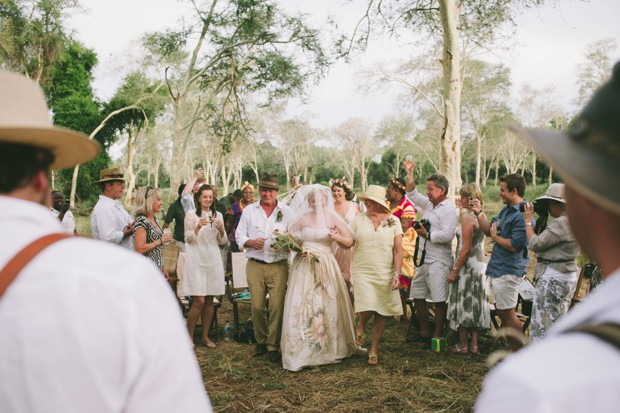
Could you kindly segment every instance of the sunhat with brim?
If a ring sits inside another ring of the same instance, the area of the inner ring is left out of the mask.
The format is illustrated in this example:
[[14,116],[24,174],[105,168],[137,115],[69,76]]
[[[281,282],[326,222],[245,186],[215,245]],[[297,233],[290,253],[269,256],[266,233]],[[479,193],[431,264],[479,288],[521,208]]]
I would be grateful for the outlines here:
[[620,64],[615,64],[611,80],[598,90],[568,130],[563,132],[535,129],[528,129],[515,126],[509,127],[527,141],[538,154],[550,164],[567,185],[602,207],[620,216],[620,193],[609,183],[620,182]]
[[119,168],[109,168],[107,169],[100,170],[100,179],[93,182],[96,183],[110,182],[119,181],[124,181],[124,176],[121,172]]
[[536,201],[550,200],[555,201],[562,203],[566,203],[564,196],[565,190],[565,185],[560,183],[552,183],[548,188],[546,192],[543,196],[536,198]]
[[364,193],[361,193],[357,195],[360,200],[370,200],[375,202],[388,211],[392,210],[386,202],[386,190],[384,187],[376,185],[369,185]]
[[50,167],[52,169],[62,169],[84,163],[91,160],[99,154],[99,145],[82,134],[69,129],[53,126],[51,122],[46,101],[40,88],[36,83],[19,74],[0,71],[0,142],[20,144],[47,149],[54,155],[54,160]]

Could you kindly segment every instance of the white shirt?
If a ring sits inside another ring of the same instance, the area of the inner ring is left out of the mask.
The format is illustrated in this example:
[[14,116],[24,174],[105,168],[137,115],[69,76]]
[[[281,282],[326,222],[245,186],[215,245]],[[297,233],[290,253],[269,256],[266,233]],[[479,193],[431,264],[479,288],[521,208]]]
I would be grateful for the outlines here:
[[[277,202],[277,206],[268,218],[259,200],[247,206],[243,212],[235,234],[236,240],[239,247],[244,249],[246,257],[256,259],[270,263],[279,261],[287,258],[289,255],[280,251],[275,251],[271,246],[275,238],[273,234],[276,229],[281,233],[286,233],[289,222],[292,218],[292,211],[287,205],[279,201]],[[262,250],[257,250],[244,245],[249,239],[266,238],[264,246]]]
[[[0,300],[0,412],[145,412],[211,412],[211,408],[179,309],[171,290],[158,269],[147,258],[101,242],[79,237],[59,241],[44,250],[28,264],[8,288]],[[6,236],[0,237],[0,268],[29,242],[44,235],[62,231],[60,224],[43,206],[31,202],[0,196],[0,226]]]
[[95,206],[91,217],[91,221],[93,232],[93,238],[117,244],[128,249],[133,250],[133,236],[131,235],[124,237],[123,232],[124,228],[134,220],[132,218],[119,201],[116,201],[104,195],[100,195],[99,200]]
[[454,203],[448,199],[445,199],[436,206],[425,196],[414,190],[406,194],[409,199],[424,210],[423,217],[429,221],[431,225],[431,234],[429,238],[425,240],[420,240],[419,255],[426,245],[426,255],[425,262],[439,261],[449,266],[453,266],[452,241],[456,234],[456,230],[458,223],[457,212]]
[[[71,211],[67,210],[61,222],[62,227],[64,232],[73,235],[75,230],[75,222],[74,217]],[[61,213],[53,208],[49,208],[52,214],[57,219]]]
[[565,331],[583,324],[620,323],[620,269],[616,269],[594,292],[562,318],[557,323],[540,342],[530,345],[505,359],[486,376],[482,392],[476,404],[476,412],[528,413],[549,412],[617,412],[620,408],[620,351],[607,343],[586,333],[565,333]]

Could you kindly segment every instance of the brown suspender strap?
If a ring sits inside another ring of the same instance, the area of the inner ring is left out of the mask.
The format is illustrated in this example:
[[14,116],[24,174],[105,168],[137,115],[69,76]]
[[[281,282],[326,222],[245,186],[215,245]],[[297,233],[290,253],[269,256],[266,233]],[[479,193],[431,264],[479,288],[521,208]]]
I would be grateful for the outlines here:
[[603,324],[589,325],[579,326],[570,330],[567,330],[565,333],[577,332],[589,334],[595,337],[612,345],[618,349],[620,349],[620,325],[613,323],[601,323]]
[[1,297],[10,284],[27,264],[38,254],[44,249],[57,241],[73,236],[69,234],[57,233],[53,233],[37,239],[25,247],[10,260],[0,272],[0,297]]

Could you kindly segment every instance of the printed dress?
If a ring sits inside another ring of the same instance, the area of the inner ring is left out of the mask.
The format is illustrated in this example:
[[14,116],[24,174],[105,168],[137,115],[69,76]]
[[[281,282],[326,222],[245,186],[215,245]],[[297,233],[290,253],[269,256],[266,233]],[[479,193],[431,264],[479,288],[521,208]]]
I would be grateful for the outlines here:
[[328,236],[328,230],[305,227],[300,234],[304,246],[312,255],[296,254],[291,267],[284,309],[281,346],[283,368],[292,371],[298,371],[304,367],[337,363],[356,352],[361,352],[365,350],[356,348],[354,338],[354,315],[348,293],[337,262],[330,250],[331,240]]
[[[486,269],[486,262],[484,252],[484,233],[477,227],[473,233],[472,246],[468,260],[459,272],[458,278],[450,287],[447,318],[451,329],[455,330],[459,327],[472,328],[483,331],[490,329],[490,308],[488,300],[488,287],[485,273]],[[457,257],[462,243],[462,230],[459,225],[457,232],[458,244]]]

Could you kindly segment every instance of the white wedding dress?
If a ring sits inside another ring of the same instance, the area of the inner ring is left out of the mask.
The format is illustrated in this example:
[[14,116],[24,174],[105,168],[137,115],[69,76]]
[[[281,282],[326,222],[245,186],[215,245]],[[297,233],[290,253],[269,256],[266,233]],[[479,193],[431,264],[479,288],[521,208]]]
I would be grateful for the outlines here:
[[331,251],[331,240],[328,236],[328,230],[305,227],[301,229],[301,238],[304,248],[313,255],[296,254],[289,275],[288,287],[285,301],[281,347],[283,368],[295,372],[306,366],[313,366],[337,363],[356,352],[362,353],[366,350],[356,347],[354,339],[354,315],[348,292],[337,262]]

